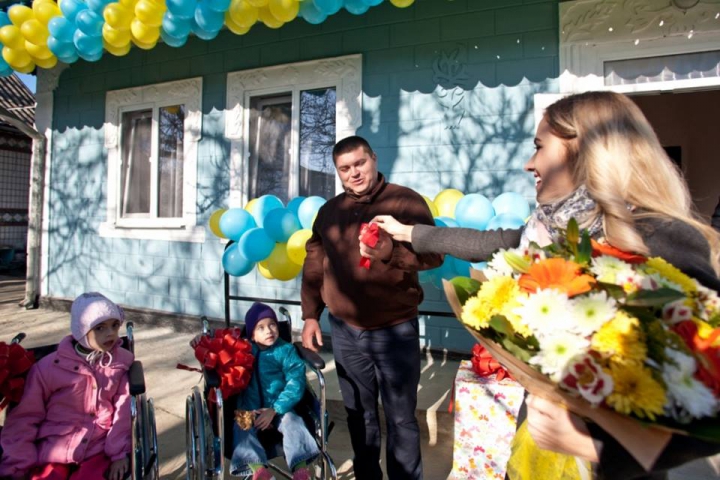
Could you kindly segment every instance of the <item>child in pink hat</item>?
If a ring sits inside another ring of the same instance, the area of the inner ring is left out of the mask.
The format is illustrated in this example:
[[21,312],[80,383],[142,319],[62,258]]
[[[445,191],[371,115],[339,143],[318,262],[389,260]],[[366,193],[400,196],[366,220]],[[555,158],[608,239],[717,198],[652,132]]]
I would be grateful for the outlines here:
[[131,451],[130,399],[128,383],[128,371],[134,359],[133,354],[120,346],[119,330],[124,320],[124,311],[99,292],[81,294],[73,303],[71,309],[71,333],[60,342],[56,351],[44,357],[30,369],[21,402],[8,414],[0,439],[3,451],[0,467],[0,476],[36,480],[121,480],[129,470],[128,456]]

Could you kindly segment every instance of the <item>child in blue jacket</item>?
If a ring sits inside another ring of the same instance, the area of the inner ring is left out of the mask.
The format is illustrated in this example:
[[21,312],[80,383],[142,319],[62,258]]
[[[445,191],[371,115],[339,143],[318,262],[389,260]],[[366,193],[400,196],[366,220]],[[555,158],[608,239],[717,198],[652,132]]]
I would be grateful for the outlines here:
[[230,468],[231,475],[250,476],[254,480],[275,480],[267,465],[267,454],[257,438],[257,431],[275,427],[283,436],[283,449],[287,463],[293,472],[293,480],[308,480],[313,478],[307,466],[320,454],[316,441],[307,429],[302,419],[292,410],[302,397],[306,387],[305,366],[293,345],[279,338],[278,320],[273,309],[262,303],[254,303],[247,313],[245,319],[246,335],[252,342],[255,361],[253,374],[249,386],[238,399],[238,409],[255,411],[256,415],[253,426],[247,431],[234,424],[234,448]]

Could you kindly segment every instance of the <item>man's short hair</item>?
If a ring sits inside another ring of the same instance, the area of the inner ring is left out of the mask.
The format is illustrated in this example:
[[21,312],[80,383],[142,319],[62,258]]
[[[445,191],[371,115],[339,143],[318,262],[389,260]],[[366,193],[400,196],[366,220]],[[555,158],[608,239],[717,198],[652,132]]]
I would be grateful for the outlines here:
[[351,136],[343,139],[336,143],[332,153],[334,162],[338,156],[351,152],[359,148],[364,148],[367,153],[374,156],[374,152],[367,140],[359,136]]

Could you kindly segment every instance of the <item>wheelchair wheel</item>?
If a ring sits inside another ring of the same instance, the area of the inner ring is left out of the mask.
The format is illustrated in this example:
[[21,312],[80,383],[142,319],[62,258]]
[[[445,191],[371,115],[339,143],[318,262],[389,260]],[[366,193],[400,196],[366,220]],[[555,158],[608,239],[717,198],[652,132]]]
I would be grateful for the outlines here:
[[186,444],[187,470],[186,479],[191,480],[213,480],[218,477],[213,472],[215,460],[213,448],[214,442],[212,426],[204,396],[197,387],[193,387],[191,395],[187,397],[186,410]]
[[148,442],[151,446],[151,453],[147,460],[152,463],[145,466],[153,473],[150,478],[154,480],[160,480],[159,469],[159,464],[158,441],[155,414],[154,403],[152,399],[148,399],[148,419],[149,427],[148,431],[150,435]]
[[133,430],[133,449],[132,478],[135,480],[159,480],[156,427],[155,426],[154,409],[152,404],[152,400],[147,400],[144,394],[133,396],[132,402]]

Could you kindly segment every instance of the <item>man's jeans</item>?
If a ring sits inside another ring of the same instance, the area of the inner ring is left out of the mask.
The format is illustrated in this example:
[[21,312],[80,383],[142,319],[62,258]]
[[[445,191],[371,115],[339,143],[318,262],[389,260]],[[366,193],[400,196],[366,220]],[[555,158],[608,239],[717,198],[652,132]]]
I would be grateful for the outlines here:
[[415,414],[420,371],[419,327],[417,318],[394,326],[375,330],[359,330],[330,315],[332,345],[342,396],[348,415],[348,425],[354,452],[354,470],[357,480],[379,480],[383,478],[380,466],[381,435],[378,411],[378,395],[381,395],[388,435],[386,449],[388,478],[392,480],[421,479],[423,475],[421,459],[419,427]]
[[[273,425],[283,436],[282,445],[286,461],[292,471],[301,462],[310,462],[320,454],[316,441],[307,429],[301,417],[293,412],[289,412],[283,415],[277,415],[273,420]],[[234,423],[233,436],[235,446],[231,460],[230,473],[237,476],[252,475],[249,464],[260,464],[267,465],[268,461],[267,455],[257,436],[257,431],[254,426],[249,430],[241,430],[238,425]]]

